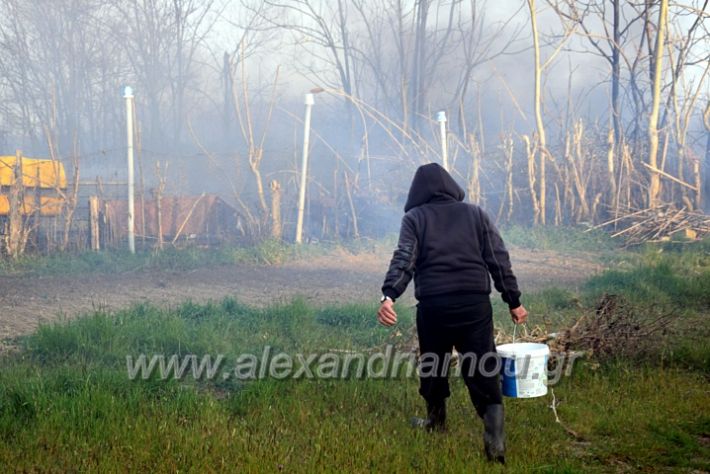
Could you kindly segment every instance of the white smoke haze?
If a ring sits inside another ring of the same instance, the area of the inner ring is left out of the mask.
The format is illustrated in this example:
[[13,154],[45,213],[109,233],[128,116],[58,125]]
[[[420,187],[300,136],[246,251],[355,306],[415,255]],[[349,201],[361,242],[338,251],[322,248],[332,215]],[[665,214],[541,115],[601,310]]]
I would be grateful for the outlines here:
[[[135,88],[138,147],[142,184],[147,191],[157,187],[156,163],[168,164],[166,195],[218,194],[246,214],[268,213],[269,183],[277,179],[283,191],[284,225],[288,234],[294,224],[302,129],[304,94],[315,88],[307,226],[313,238],[329,239],[337,235],[379,234],[396,230],[398,218],[390,211],[399,210],[412,172],[419,163],[441,160],[435,113],[443,109],[448,115],[449,147],[455,174],[477,201],[493,209],[506,208],[500,216],[530,222],[534,220],[524,136],[536,143],[540,134],[534,112],[534,61],[530,5],[537,17],[541,62],[541,109],[551,161],[547,187],[536,192],[550,201],[568,199],[561,167],[577,125],[588,168],[579,171],[592,174],[594,157],[605,156],[612,117],[613,2],[542,1],[538,2],[354,0],[350,1],[277,0],[0,0],[0,150],[12,156],[17,148],[27,156],[54,157],[69,166],[78,157],[82,181],[125,181],[126,130],[122,87]],[[705,1],[670,5],[661,80],[660,123],[665,171],[692,182],[693,159],[704,163],[698,172],[704,190],[708,180],[708,142],[702,116],[708,100],[707,66],[710,43]],[[648,131],[652,100],[653,60],[659,8],[655,1],[645,6],[620,2],[618,143],[625,142],[638,169],[648,156]],[[600,193],[596,208],[582,214],[563,201],[558,222],[600,221],[613,200],[607,200],[605,184],[587,180],[588,208]],[[511,142],[515,199],[505,197],[506,139]],[[335,229],[336,213],[347,223]],[[108,194],[125,195],[119,186]],[[621,147],[614,158],[619,169]],[[643,185],[630,194],[641,195]]]

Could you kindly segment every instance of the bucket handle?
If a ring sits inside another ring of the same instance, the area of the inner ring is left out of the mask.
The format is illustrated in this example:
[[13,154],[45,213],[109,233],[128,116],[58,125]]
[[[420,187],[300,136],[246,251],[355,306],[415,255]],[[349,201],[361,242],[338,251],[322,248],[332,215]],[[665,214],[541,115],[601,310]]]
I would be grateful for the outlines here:
[[521,324],[512,323],[514,324],[514,326],[512,336],[512,343],[515,343],[516,335],[516,331],[518,326],[524,326],[525,328],[526,334],[528,331],[527,323],[525,322]]

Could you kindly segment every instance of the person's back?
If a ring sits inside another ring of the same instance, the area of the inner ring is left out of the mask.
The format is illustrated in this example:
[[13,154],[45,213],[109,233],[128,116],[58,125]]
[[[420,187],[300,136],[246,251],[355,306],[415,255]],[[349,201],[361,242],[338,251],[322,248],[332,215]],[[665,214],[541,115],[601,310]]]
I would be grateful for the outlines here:
[[498,232],[484,211],[478,206],[462,202],[465,194],[461,188],[443,168],[435,163],[419,167],[411,185],[401,229],[399,244],[382,288],[383,294],[394,300],[402,294],[413,275],[415,282],[415,296],[420,302],[433,297],[439,298],[448,295],[488,295],[491,291],[489,274],[493,276],[497,289],[511,308],[518,307],[520,294],[507,251]]
[[412,182],[401,227],[399,240],[382,287],[383,296],[377,318],[383,325],[390,326],[396,322],[395,301],[405,290],[411,279],[415,279],[415,295],[417,299],[417,328],[421,357],[431,356],[435,359],[433,370],[427,375],[420,373],[420,393],[427,403],[427,418],[414,418],[415,425],[437,430],[445,430],[445,401],[450,395],[447,376],[448,368],[446,364],[454,347],[462,354],[462,373],[477,412],[484,422],[484,446],[489,459],[504,463],[503,411],[501,390],[495,360],[485,355],[495,353],[491,307],[489,297],[491,276],[504,301],[508,303],[514,322],[519,323],[526,321],[527,313],[519,301],[520,295],[507,250],[497,230],[484,211],[476,205],[464,203],[464,191],[444,169],[435,163],[418,168]]

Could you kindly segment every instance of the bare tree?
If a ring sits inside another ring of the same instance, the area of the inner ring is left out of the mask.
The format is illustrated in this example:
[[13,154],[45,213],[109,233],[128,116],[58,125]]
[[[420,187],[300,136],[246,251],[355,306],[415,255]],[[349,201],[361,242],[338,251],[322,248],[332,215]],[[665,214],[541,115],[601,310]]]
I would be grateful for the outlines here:
[[539,183],[539,213],[535,213],[535,223],[539,222],[544,225],[546,221],[547,208],[546,203],[547,188],[546,173],[546,163],[550,158],[550,153],[547,146],[547,137],[542,112],[542,73],[553,61],[567,40],[573,32],[573,29],[568,29],[557,47],[542,64],[541,60],[541,49],[537,23],[537,13],[535,0],[527,0],[531,20],[534,60],[534,105],[537,134],[540,157],[539,172],[540,176]]
[[163,105],[167,99],[172,117],[172,139],[179,142],[185,118],[185,95],[194,74],[196,55],[212,28],[219,14],[215,7],[215,0],[114,0],[112,7],[120,21],[114,23],[112,29],[115,38],[125,49],[127,59],[143,93],[138,95],[147,102],[149,131],[148,144],[165,143],[165,113]]
[[650,170],[650,183],[648,191],[648,203],[650,207],[656,207],[660,202],[660,194],[661,190],[660,175],[658,165],[658,152],[659,138],[658,123],[660,106],[663,65],[665,38],[668,14],[668,0],[661,0],[657,26],[657,31],[655,43],[652,107],[649,117],[649,149],[648,162]]
[[[621,72],[623,49],[628,36],[633,31],[633,27],[643,18],[643,12],[632,10],[630,15],[625,15],[622,6],[621,0],[613,0],[609,2],[601,0],[582,3],[571,0],[564,0],[564,6],[557,0],[550,2],[558,14],[564,19],[569,20],[580,27],[579,30],[594,51],[609,64],[611,71],[611,114],[613,135],[612,140],[616,147],[615,154],[619,155],[619,150],[623,140],[622,131]],[[598,25],[602,32],[595,31],[592,25]],[[611,10],[607,7],[611,2]]]
[[78,136],[83,146],[98,147],[114,138],[118,132],[116,111],[107,92],[115,93],[122,76],[119,64],[123,59],[114,42],[103,41],[107,34],[106,7],[98,0],[71,1],[67,0],[24,2],[17,0],[0,0],[0,80],[4,85],[3,100],[0,104],[4,115],[36,147],[43,143],[44,127],[49,128],[59,149],[72,149],[74,137]]
[[[353,72],[353,50],[351,46],[348,19],[348,2],[337,0],[330,2],[319,2],[312,0],[291,0],[287,1],[265,0],[265,4],[276,12],[264,11],[262,17],[275,28],[292,32],[295,45],[301,47],[309,55],[313,55],[301,67],[320,81],[322,85],[332,88],[340,88],[348,95],[354,95]],[[333,70],[336,74],[335,78],[321,71]],[[313,50],[314,44],[320,47],[322,51]],[[318,58],[318,62],[312,61],[313,57]]]
[[701,168],[701,175],[703,180],[702,185],[702,193],[703,207],[706,212],[710,212],[710,99],[706,104],[703,116],[703,121],[705,130],[706,140],[704,155],[704,159]]

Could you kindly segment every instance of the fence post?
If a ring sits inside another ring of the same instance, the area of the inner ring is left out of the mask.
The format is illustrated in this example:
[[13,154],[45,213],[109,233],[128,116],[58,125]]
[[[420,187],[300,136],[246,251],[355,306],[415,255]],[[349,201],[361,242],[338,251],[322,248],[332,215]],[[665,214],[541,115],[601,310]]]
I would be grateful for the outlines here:
[[42,197],[41,188],[41,180],[40,166],[38,165],[36,169],[34,196],[35,205],[34,210],[34,221],[33,230],[34,232],[33,239],[35,251],[40,252],[40,237],[39,239],[41,220]]
[[100,241],[99,218],[99,200],[97,196],[90,196],[89,201],[89,218],[90,226],[89,230],[90,234],[90,245],[92,251],[100,251]]
[[277,240],[282,240],[282,233],[281,202],[281,188],[280,183],[276,180],[272,180],[270,185],[271,189],[271,196],[272,232],[272,237]]

